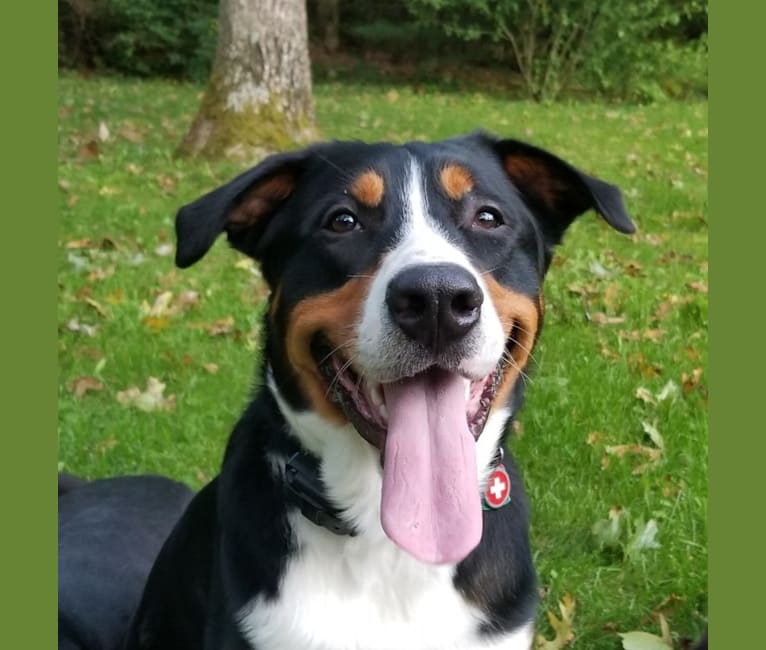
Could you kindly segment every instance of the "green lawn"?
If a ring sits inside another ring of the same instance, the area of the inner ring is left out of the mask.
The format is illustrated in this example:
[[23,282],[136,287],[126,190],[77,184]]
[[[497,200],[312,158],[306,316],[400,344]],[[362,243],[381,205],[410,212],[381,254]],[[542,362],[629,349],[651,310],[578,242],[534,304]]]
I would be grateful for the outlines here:
[[[544,613],[569,592],[576,599],[573,648],[619,649],[618,632],[640,629],[659,634],[659,612],[668,619],[677,647],[704,628],[707,611],[707,374],[707,103],[668,103],[651,106],[537,105],[474,92],[448,93],[438,89],[320,83],[315,86],[316,111],[325,137],[397,140],[442,138],[482,127],[547,147],[577,165],[620,186],[640,231],[632,237],[620,236],[589,214],[573,226],[548,276],[546,320],[513,447],[533,506],[532,539],[543,596],[540,631],[552,636]],[[251,392],[259,343],[259,322],[265,288],[257,272],[220,242],[202,263],[182,272],[172,266],[174,210],[240,171],[233,164],[181,161],[172,156],[200,100],[200,87],[163,81],[141,81],[65,76],[60,81],[59,118],[59,467],[91,478],[123,473],[159,472],[199,486],[215,475],[227,436]],[[149,376],[163,382],[173,410],[144,411],[121,403],[117,395],[134,385],[144,392]],[[591,531],[616,506],[622,507],[621,527],[610,541]]]

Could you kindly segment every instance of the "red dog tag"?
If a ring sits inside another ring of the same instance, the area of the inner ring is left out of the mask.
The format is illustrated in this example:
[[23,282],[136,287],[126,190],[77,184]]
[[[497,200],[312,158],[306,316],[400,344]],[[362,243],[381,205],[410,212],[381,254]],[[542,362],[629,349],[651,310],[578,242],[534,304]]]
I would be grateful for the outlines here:
[[510,478],[504,467],[501,465],[493,471],[488,480],[484,495],[484,502],[491,508],[496,509],[506,505],[510,500],[510,491],[511,485]]

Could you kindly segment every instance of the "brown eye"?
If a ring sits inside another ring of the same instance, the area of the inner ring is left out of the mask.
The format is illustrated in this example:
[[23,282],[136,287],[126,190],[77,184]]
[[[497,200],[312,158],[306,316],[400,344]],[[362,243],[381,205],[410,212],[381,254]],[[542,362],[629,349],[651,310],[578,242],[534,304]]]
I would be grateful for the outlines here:
[[356,216],[346,211],[342,211],[331,216],[326,226],[331,231],[342,234],[357,230],[361,227]]
[[481,208],[476,214],[473,220],[473,225],[483,229],[493,229],[498,227],[504,223],[500,215],[494,209],[486,208]]

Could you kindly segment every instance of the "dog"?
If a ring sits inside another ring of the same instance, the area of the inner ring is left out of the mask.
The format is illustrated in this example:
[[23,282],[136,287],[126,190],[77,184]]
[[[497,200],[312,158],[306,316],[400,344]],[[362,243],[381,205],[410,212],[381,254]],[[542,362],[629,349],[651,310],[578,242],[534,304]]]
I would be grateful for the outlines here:
[[176,264],[183,269],[200,260],[223,232],[232,247],[257,261],[271,290],[264,316],[265,348],[260,387],[230,436],[219,475],[194,497],[159,552],[129,629],[125,649],[392,650],[530,650],[537,604],[536,578],[528,540],[528,507],[519,473],[505,445],[509,423],[521,405],[527,365],[544,320],[543,281],[557,244],[576,217],[592,209],[619,233],[635,232],[619,189],[530,144],[480,132],[434,143],[331,142],[273,156],[178,211]]
[[163,543],[191,500],[193,493],[187,486],[160,476],[126,476],[90,481],[69,474],[59,473],[58,492],[58,650],[120,650],[123,646],[131,619],[140,601],[148,575]]

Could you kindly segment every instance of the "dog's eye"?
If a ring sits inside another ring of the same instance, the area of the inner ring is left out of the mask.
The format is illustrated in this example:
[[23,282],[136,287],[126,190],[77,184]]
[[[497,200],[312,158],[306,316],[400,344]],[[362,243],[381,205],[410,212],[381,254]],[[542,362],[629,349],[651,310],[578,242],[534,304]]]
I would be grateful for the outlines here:
[[336,233],[347,233],[361,228],[357,217],[348,211],[340,211],[331,216],[326,224],[326,228]]
[[483,229],[493,229],[498,227],[503,224],[502,218],[498,212],[495,209],[486,207],[479,210],[476,214],[473,220],[473,225]]

